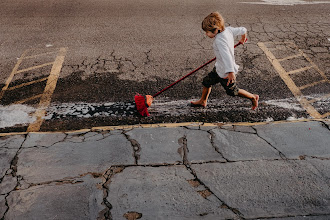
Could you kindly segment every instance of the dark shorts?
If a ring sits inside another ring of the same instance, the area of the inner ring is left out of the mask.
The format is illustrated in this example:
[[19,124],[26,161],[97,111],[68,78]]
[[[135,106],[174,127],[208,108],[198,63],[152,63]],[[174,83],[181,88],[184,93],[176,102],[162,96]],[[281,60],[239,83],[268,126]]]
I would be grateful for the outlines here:
[[216,70],[215,66],[212,71],[205,77],[204,78],[202,83],[204,87],[210,88],[211,86],[216,84],[220,82],[220,83],[224,89],[225,89],[227,94],[231,96],[237,96],[239,88],[237,87],[236,82],[232,83],[227,86],[228,80],[229,79],[224,79],[219,76],[216,71]]

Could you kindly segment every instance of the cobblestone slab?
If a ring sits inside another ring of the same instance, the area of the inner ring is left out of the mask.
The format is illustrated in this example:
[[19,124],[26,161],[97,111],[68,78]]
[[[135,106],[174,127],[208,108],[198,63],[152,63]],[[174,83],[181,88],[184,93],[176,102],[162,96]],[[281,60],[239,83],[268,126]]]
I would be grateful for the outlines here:
[[113,209],[110,210],[113,219],[129,219],[128,216],[132,215],[136,215],[146,220],[161,219],[181,220],[186,219],[232,219],[238,217],[228,209],[213,195],[203,186],[196,181],[191,173],[187,170],[185,166],[172,166],[170,167],[132,167],[126,168],[120,173],[118,173],[111,178],[111,182],[108,187],[109,193],[107,199]]
[[125,133],[134,145],[135,144],[137,155],[138,153],[138,164],[152,164],[177,163],[182,161],[182,155],[178,151],[181,146],[179,143],[180,138],[184,137],[185,133],[185,129],[180,127],[176,128],[147,128],[143,129],[139,128],[134,129]]
[[233,131],[222,129],[214,129],[211,130],[213,137],[213,143],[228,161],[250,160],[269,159],[279,159],[280,157],[279,152],[270,145],[265,141],[249,130],[247,130],[247,133],[238,131]]
[[298,163],[291,161],[251,161],[245,162],[204,164],[200,165],[192,165],[192,169],[196,172],[197,177],[216,195],[224,201],[229,206],[237,208],[242,215],[246,218],[275,217],[282,217],[308,215],[323,215],[330,214],[330,187],[319,175],[309,171],[313,169],[309,163]]
[[[52,145],[46,144],[35,147],[30,147],[30,144],[24,146],[21,152],[18,156],[19,158],[17,166],[18,170],[17,175],[23,176],[25,181],[29,183],[37,183],[50,181],[59,179],[75,177],[90,172],[97,173],[99,175],[112,165],[123,164],[134,164],[133,150],[129,141],[121,134],[115,134],[107,133],[105,136],[100,133],[89,133],[85,134],[75,134],[69,135],[64,139]],[[36,141],[48,138],[41,135],[36,136],[34,135],[28,137],[26,142],[30,143],[34,141],[28,138],[37,138]],[[59,134],[61,138],[53,138],[59,140],[63,137]]]
[[261,125],[255,126],[259,136],[265,140],[275,148],[281,152],[288,158],[298,158],[305,155],[312,156],[317,156],[330,158],[330,149],[329,145],[330,141],[330,131],[322,122],[318,122],[306,122],[270,124],[266,125]]
[[98,190],[96,186],[101,183],[101,179],[96,179],[90,176],[86,176],[69,183],[63,183],[56,182],[45,185],[37,185],[25,190],[14,191],[10,193],[7,199],[9,208],[5,219],[25,220],[28,219],[65,219],[69,220],[74,219],[88,220],[92,219],[96,219],[104,207],[101,205],[103,196],[102,190]]

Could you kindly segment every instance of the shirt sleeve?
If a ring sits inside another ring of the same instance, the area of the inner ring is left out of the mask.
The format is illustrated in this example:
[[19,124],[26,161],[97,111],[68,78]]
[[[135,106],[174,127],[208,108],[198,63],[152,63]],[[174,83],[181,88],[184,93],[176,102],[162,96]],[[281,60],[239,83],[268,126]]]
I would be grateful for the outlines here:
[[231,56],[229,45],[224,43],[220,43],[222,44],[217,44],[218,49],[223,62],[224,68],[225,73],[234,72],[235,72],[234,65],[234,61]]
[[231,30],[234,36],[242,35],[246,33],[247,31],[248,30],[244,27],[231,27]]

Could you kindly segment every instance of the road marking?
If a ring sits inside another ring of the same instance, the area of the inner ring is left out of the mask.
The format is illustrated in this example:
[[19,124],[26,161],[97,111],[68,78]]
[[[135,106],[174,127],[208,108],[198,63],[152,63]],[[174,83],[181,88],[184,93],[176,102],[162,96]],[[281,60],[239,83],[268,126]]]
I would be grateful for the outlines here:
[[27,83],[23,83],[19,85],[11,87],[8,88],[7,91],[13,90],[15,89],[24,87],[30,85],[41,82],[45,81],[49,78],[47,77],[37,80],[32,81]]
[[312,66],[308,66],[306,67],[305,67],[291,71],[287,72],[287,74],[291,75],[297,73],[299,73],[305,71],[309,69],[312,69],[314,67]]
[[42,124],[44,120],[43,118],[46,114],[46,109],[49,105],[51,100],[51,97],[56,87],[57,82],[67,50],[66,48],[60,48],[59,52],[53,64],[44,92],[42,96],[37,110],[34,115],[35,118],[36,116],[36,120],[34,123],[30,124],[27,130],[29,132],[35,132],[40,130],[41,124]]
[[[47,81],[45,88],[42,94],[38,94],[18,101],[13,104],[21,104],[31,100],[40,99],[39,104],[32,118],[36,118],[36,120],[30,124],[28,128],[28,132],[35,131],[39,131],[40,127],[43,122],[46,111],[46,108],[50,105],[51,97],[56,87],[57,82],[67,50],[67,48],[58,48],[53,51],[27,56],[28,53],[33,49],[25,50],[15,65],[10,75],[6,81],[5,86],[1,89],[0,94],[0,100],[2,99],[6,91],[10,91],[27,86],[35,84],[40,82]],[[49,76],[47,77],[14,86],[10,87],[9,86],[13,79],[15,75],[21,73],[41,68],[52,65],[51,71]],[[35,66],[34,66],[19,70],[20,65],[22,64],[23,60],[37,58],[43,56],[53,54],[57,54],[54,62],[50,62]]]
[[283,61],[295,58],[302,56],[304,55],[300,54],[302,53],[290,56],[280,59],[277,60],[281,62],[282,61]]
[[55,62],[50,62],[48,63],[47,63],[35,66],[20,70],[19,69],[16,73],[26,72],[32,70],[40,68],[51,65],[55,64],[53,63]]
[[42,97],[42,94],[38,94],[40,95],[36,95],[22,100],[16,102],[13,104],[22,104],[29,101],[37,99]]
[[52,54],[56,54],[58,51],[51,51],[49,52],[44,53],[33,55],[27,56],[23,59],[28,59],[35,58],[43,56]]
[[327,83],[327,80],[320,80],[322,81],[318,81],[313,83],[307,84],[298,88],[301,90],[314,86],[315,86],[321,83]]
[[29,51],[30,50],[25,50],[27,51],[24,51],[20,58],[18,60],[10,75],[7,80],[4,87],[2,89],[0,93],[0,100],[1,100],[6,90],[8,89],[9,85],[10,84],[20,65],[24,59],[26,55]]
[[[285,42],[284,44],[294,48],[298,51],[298,54],[286,58],[278,59],[276,58],[269,48],[267,48],[266,43],[260,42],[259,41],[258,45],[264,52],[268,59],[275,69],[279,74],[282,79],[305,110],[314,118],[318,119],[327,117],[330,113],[326,113],[322,115],[312,106],[313,101],[307,99],[303,94],[301,90],[310,87],[314,86],[321,83],[330,83],[326,76],[324,72],[320,70],[310,58],[292,42]],[[313,68],[322,76],[323,80],[316,82],[311,83],[300,87],[296,86],[293,80],[291,79],[290,74],[301,72]],[[280,62],[294,57],[301,54],[311,65],[311,66],[301,68],[288,72],[284,69]],[[325,97],[329,95],[328,93]],[[277,43],[280,44],[282,43]]]

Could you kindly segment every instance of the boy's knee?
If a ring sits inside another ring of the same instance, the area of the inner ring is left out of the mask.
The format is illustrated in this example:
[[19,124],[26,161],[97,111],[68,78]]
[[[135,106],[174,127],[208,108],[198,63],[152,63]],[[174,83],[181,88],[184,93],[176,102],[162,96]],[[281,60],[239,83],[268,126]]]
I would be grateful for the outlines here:
[[202,84],[204,87],[208,88],[212,87],[212,83],[210,83],[210,81],[208,79],[204,78]]
[[226,89],[226,94],[230,96],[234,96],[232,97],[238,96],[238,90],[240,90],[236,87],[234,88],[230,88]]

